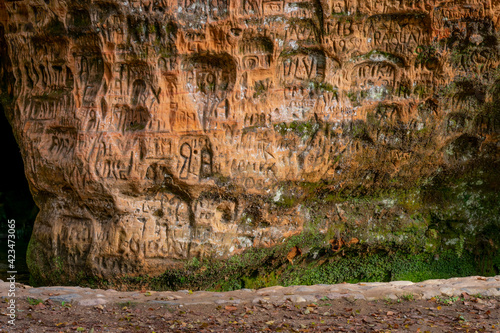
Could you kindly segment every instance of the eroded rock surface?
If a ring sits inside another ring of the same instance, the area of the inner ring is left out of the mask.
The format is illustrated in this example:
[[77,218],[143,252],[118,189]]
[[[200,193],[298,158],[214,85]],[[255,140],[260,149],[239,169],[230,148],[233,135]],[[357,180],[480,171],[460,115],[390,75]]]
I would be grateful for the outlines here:
[[14,76],[2,84],[2,100],[22,152],[33,195],[40,209],[30,246],[29,264],[35,276],[47,280],[55,270],[71,281],[86,273],[108,279],[121,276],[157,275],[192,258],[226,258],[252,247],[271,246],[308,228],[325,233],[337,252],[351,238],[363,244],[407,244],[433,252],[444,243],[462,251],[469,238],[497,252],[499,151],[500,105],[498,29],[500,25],[500,2],[487,0],[442,1],[432,0],[355,0],[269,1],[265,0],[53,1],[22,0],[1,2],[2,77]]

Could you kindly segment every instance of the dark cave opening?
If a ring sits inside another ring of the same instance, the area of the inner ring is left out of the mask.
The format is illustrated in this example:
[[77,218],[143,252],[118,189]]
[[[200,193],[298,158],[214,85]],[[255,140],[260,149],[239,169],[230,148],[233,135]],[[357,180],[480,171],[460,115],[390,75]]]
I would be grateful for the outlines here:
[[19,147],[15,139],[10,125],[5,115],[3,105],[0,104],[0,131],[2,146],[4,150],[4,158],[2,162],[2,168],[4,173],[4,177],[0,183],[0,249],[0,279],[5,280],[8,276],[7,272],[13,269],[9,269],[8,252],[13,247],[8,247],[8,220],[15,220],[16,231],[15,234],[15,260],[16,282],[29,283],[29,272],[26,263],[26,252],[36,216],[38,212],[38,208],[33,201],[25,175],[23,162]]

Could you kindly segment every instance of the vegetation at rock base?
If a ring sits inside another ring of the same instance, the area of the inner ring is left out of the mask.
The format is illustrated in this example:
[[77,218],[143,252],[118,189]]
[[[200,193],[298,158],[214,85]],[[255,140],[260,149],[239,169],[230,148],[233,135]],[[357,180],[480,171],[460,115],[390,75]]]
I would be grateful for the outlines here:
[[[453,250],[444,251],[439,254],[427,253],[410,253],[403,251],[394,252],[380,248],[369,248],[363,245],[353,245],[334,252],[329,245],[319,246],[313,244],[324,243],[324,235],[307,234],[293,237],[283,245],[268,249],[253,249],[224,261],[202,260],[193,259],[181,269],[168,271],[158,277],[145,276],[124,278],[115,281],[91,280],[83,279],[77,282],[81,285],[114,287],[133,290],[143,287],[153,290],[178,290],[182,289],[220,291],[226,291],[247,288],[255,289],[277,285],[287,286],[296,285],[329,284],[345,282],[349,283],[404,280],[416,282],[425,280],[476,275],[492,275],[500,272],[500,251],[492,259],[491,271],[486,271],[475,255],[469,252],[458,254]],[[293,264],[287,260],[286,255],[293,246],[303,246],[304,253],[293,260]]]

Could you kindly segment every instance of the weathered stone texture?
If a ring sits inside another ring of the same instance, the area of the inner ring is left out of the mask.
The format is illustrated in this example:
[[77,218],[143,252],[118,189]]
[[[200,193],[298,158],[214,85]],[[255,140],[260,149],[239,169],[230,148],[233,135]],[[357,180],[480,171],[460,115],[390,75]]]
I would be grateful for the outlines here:
[[[499,98],[493,89],[500,60],[496,29],[500,27],[500,2],[485,0],[444,1],[432,0],[346,0],[278,1],[258,0],[62,1],[20,0],[0,2],[0,16],[15,81],[12,100],[4,104],[22,151],[31,190],[40,209],[30,247],[31,266],[41,278],[56,268],[73,280],[83,272],[106,278],[125,275],[158,274],[192,257],[227,257],[250,247],[269,246],[299,232],[321,210],[319,230],[336,232],[339,224],[349,220],[342,205],[316,202],[309,206],[303,200],[320,185],[332,193],[345,189],[369,191],[376,189],[409,188],[446,167],[461,165],[480,155],[498,162]],[[383,223],[384,209],[355,215],[365,231],[370,230],[371,215]],[[392,210],[389,220],[404,213]]]

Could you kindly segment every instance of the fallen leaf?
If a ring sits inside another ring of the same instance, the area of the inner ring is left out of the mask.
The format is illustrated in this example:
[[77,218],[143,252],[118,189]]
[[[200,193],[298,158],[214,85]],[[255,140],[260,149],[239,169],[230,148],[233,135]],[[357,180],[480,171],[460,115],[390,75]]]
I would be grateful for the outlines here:
[[358,238],[353,238],[346,244],[349,246],[352,244],[356,244],[360,241],[359,240]]
[[394,312],[390,311],[388,311],[387,314],[387,316],[391,316],[395,314]]
[[236,311],[238,308],[234,306],[225,306],[225,310],[232,312],[232,311]]
[[288,258],[289,262],[293,264],[293,260],[296,256],[301,255],[302,252],[301,251],[297,246],[294,246],[289,252],[287,255],[287,260]]

